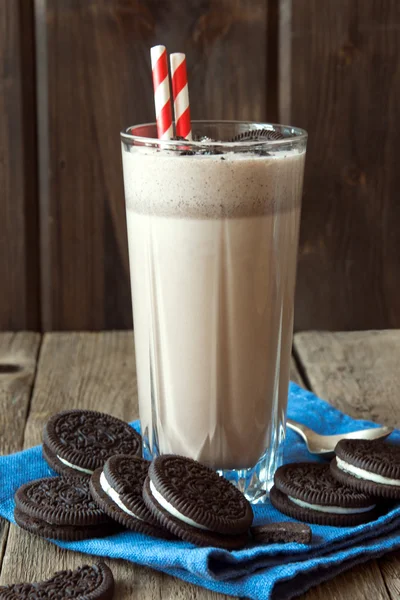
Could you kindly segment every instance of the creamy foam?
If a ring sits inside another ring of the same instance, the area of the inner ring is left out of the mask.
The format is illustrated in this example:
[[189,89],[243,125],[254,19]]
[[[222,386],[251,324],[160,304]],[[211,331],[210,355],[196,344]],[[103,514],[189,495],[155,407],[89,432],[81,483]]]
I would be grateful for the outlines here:
[[[304,161],[304,154],[293,151],[268,157],[245,153],[239,154],[182,156],[176,153],[148,153],[144,150],[136,152],[134,147],[132,152],[123,151],[123,160],[127,209],[144,214],[153,214],[186,218],[210,218],[252,216],[271,213],[276,210],[282,211],[291,210],[298,205],[298,198],[292,191],[297,188],[302,177],[302,165]],[[275,194],[279,188],[279,197]]]
[[161,452],[186,455],[220,469],[253,467],[270,444],[271,424],[281,422],[287,397],[293,317],[293,302],[301,190],[305,154],[294,153],[267,157],[246,154],[215,156],[176,156],[123,151],[124,170],[140,411],[143,431],[155,427]]

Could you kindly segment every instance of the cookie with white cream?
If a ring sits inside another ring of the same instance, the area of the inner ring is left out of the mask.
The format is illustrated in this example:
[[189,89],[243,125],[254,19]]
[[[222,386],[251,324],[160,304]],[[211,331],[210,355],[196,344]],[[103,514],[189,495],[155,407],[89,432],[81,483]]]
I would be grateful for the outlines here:
[[337,445],[335,451],[336,456],[331,463],[331,471],[335,479],[355,489],[379,498],[392,499],[400,499],[400,446],[379,440],[353,440],[341,440]]
[[143,501],[142,492],[144,481],[147,475],[150,463],[142,458],[125,455],[118,455],[108,459],[103,468],[97,469],[90,478],[90,490],[94,501],[111,519],[136,532],[166,539],[173,539],[173,535],[159,525]]
[[141,436],[127,423],[111,415],[92,410],[66,410],[53,415],[46,424],[43,434],[43,456],[50,466],[58,473],[62,475],[72,475],[84,477],[90,477],[96,469],[102,467],[109,457],[119,454],[128,454],[132,456],[141,456],[142,444]]
[[103,537],[117,533],[120,528],[98,507],[91,497],[88,478],[74,477],[50,477],[31,481],[19,487],[15,495],[15,502],[14,517],[17,524],[22,528],[34,534],[42,537],[66,541],[75,541],[93,538]]
[[143,498],[148,508],[159,523],[181,539],[197,545],[221,547],[229,550],[240,549],[248,542],[249,530],[253,520],[253,512],[250,504],[243,494],[227,480],[211,469],[194,460],[176,455],[162,455],[152,461],[143,489]]
[[274,485],[270,492],[270,500],[274,507],[284,514],[301,521],[316,524],[332,526],[354,526],[376,518],[377,514],[376,501],[367,494],[353,489],[335,479],[331,473],[329,464],[313,463],[293,463],[282,466],[275,472]]

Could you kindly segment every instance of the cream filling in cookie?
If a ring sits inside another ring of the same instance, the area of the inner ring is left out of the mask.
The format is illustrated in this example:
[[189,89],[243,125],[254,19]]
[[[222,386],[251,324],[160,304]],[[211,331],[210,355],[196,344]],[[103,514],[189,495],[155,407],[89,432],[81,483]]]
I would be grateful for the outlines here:
[[336,506],[326,506],[308,503],[289,496],[288,497],[293,503],[298,505],[301,507],[310,509],[321,512],[335,514],[358,514],[367,512],[375,508],[375,504],[367,507],[355,508],[347,508]]
[[370,481],[380,484],[395,486],[400,486],[400,480],[386,477],[380,475],[360,468],[352,465],[344,461],[338,457],[336,457],[336,464],[339,469],[360,479],[364,479]]
[[153,496],[157,501],[170,515],[191,526],[202,530],[209,531],[207,527],[197,523],[188,517],[184,515],[169,503],[156,489],[154,485],[150,479],[150,489]]
[[57,459],[65,465],[75,470],[88,474],[93,474],[93,471],[75,465],[70,463],[58,455],[56,455]]
[[142,519],[127,508],[122,501],[119,494],[113,489],[107,480],[103,471],[100,476],[100,485],[102,489],[107,496],[112,499],[115,504],[122,510],[129,515],[137,519],[142,521]]

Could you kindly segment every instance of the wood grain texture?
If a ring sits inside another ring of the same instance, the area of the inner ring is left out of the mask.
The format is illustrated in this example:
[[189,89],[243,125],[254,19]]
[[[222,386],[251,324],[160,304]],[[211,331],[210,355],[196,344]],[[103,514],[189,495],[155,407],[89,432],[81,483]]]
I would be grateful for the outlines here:
[[41,338],[40,334],[32,333],[0,333],[0,454],[8,454],[17,451],[22,448],[25,426],[35,374],[37,357]]
[[304,372],[312,390],[328,400],[339,409],[355,418],[375,420],[375,422],[400,427],[399,395],[400,383],[399,365],[400,361],[400,332],[395,330],[381,331],[345,333],[311,332],[300,333],[295,335],[294,347],[296,355],[303,367]]
[[119,133],[123,126],[154,120],[154,115],[149,48],[156,43],[165,43],[169,51],[188,51],[192,118],[229,118],[264,119],[268,116],[266,102],[267,61],[266,52],[267,0],[187,0],[181,3],[170,0],[85,0],[35,0],[38,68],[42,311],[43,329],[93,329],[127,328],[132,324],[125,215]]
[[[398,367],[400,363],[400,331],[373,331],[371,332],[341,333],[307,332],[296,334],[294,342],[296,355],[309,382],[313,391],[341,410],[357,418],[371,419],[377,422],[400,427],[400,411],[399,400],[400,378]],[[391,599],[397,600],[399,596],[400,553],[395,553],[377,561],[371,561],[354,569],[350,573],[339,576],[330,583],[317,588],[321,599],[326,599],[330,584],[346,591],[348,598],[387,598],[387,589]],[[317,600],[318,595],[311,595],[307,600]]]
[[[137,417],[137,399],[132,332],[108,333],[47,334],[43,341],[30,411],[25,431],[24,446],[28,447],[41,441],[41,433],[45,422],[52,413],[66,407],[81,407],[101,409],[126,419]],[[95,558],[62,550],[49,543],[12,526],[7,542],[0,579],[0,584],[48,577],[57,569],[74,568]],[[116,597],[121,600],[137,597],[146,600],[171,600],[176,598],[196,600],[216,600],[224,597],[150,570],[120,561],[108,561],[117,579]],[[305,600],[346,600],[351,597],[357,600],[368,597],[384,600],[389,598],[376,562],[370,562],[310,591],[301,598]],[[378,378],[382,376],[382,368],[378,355],[392,355],[398,348],[390,331],[381,334],[371,333],[372,349],[355,350],[361,346],[368,347],[367,332],[364,337],[358,333],[352,343],[350,334],[335,334],[340,341],[346,342],[343,354],[348,362],[354,361],[352,374],[348,371],[348,378],[356,376],[360,369],[374,369],[378,365]],[[329,361],[329,348],[333,346],[335,350],[331,362],[342,373],[343,358],[336,362],[336,356],[341,356],[332,340],[332,334],[327,334],[325,345],[322,334],[318,334],[316,345],[310,342],[314,334],[299,334],[295,339],[296,352],[302,368],[310,381],[316,382],[318,378],[312,375],[319,356],[323,363]],[[32,371],[34,362],[21,349],[22,334],[0,337],[0,364],[23,365]],[[392,558],[382,560],[382,570],[386,569],[387,586],[395,591],[397,567]],[[292,363],[291,377],[301,382],[296,365]],[[323,394],[324,378],[317,393],[330,397],[328,390]],[[29,334],[30,345],[40,337]],[[305,358],[305,347],[311,348],[308,354],[311,358]],[[392,366],[389,362],[388,373],[392,373]],[[391,600],[399,597],[392,593]],[[21,429],[25,419],[21,416]],[[8,409],[2,412],[8,417]],[[327,375],[326,366],[323,377]]]
[[290,367],[290,380],[293,381],[299,385],[303,387],[306,387],[302,377],[299,370],[298,366],[294,358],[292,356]]
[[[129,332],[58,334],[48,334],[44,336],[30,412],[25,431],[24,448],[40,443],[44,424],[53,413],[65,408],[84,408],[101,410],[130,421],[138,416],[136,378],[134,361],[133,334]],[[57,570],[76,567],[97,558],[62,550],[50,543],[27,533],[15,526],[11,525],[0,577],[0,585],[18,581],[45,579]],[[115,597],[119,600],[138,598],[145,600],[156,600],[178,598],[196,600],[216,600],[219,596],[144,567],[137,566],[124,561],[106,561],[111,567],[117,583]],[[29,561],[25,560],[26,555],[30,557]]]
[[364,600],[367,598],[374,598],[374,600],[390,600],[380,569],[376,561],[370,561],[363,565],[359,565],[344,573],[337,576],[333,579],[310,589],[307,593],[299,596],[298,600]]
[[400,173],[398,166],[398,134],[400,119],[400,3],[396,0],[296,0],[291,3],[291,42],[290,121],[308,130],[309,136],[301,228],[295,322],[296,330],[317,329],[337,330],[378,329],[400,326],[400,281],[398,276],[400,249],[400,204],[398,200]]
[[[18,451],[22,448],[25,424],[29,408],[40,342],[40,335],[33,333],[0,333],[0,454],[6,454]],[[9,526],[4,520],[0,518],[0,568],[5,550]]]
[[0,278],[1,282],[0,307],[0,330],[39,329],[39,262],[36,163],[34,62],[32,0],[1,0],[0,5],[0,188],[1,192],[0,213]]
[[400,552],[398,551],[381,558],[378,561],[379,566],[384,578],[391,600],[398,600],[400,597]]

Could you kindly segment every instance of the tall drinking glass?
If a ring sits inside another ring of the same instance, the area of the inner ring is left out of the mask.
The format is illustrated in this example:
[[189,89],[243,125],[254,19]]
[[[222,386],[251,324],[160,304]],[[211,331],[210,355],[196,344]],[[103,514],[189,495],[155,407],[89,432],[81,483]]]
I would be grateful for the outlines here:
[[284,437],[293,323],[293,306],[300,211],[307,133],[294,127],[246,122],[198,122],[191,123],[195,142],[157,140],[156,124],[132,126],[121,134],[128,232],[140,418],[146,459],[166,453],[188,456],[216,469],[233,482],[253,501],[261,500],[272,484],[274,472],[281,462]]

